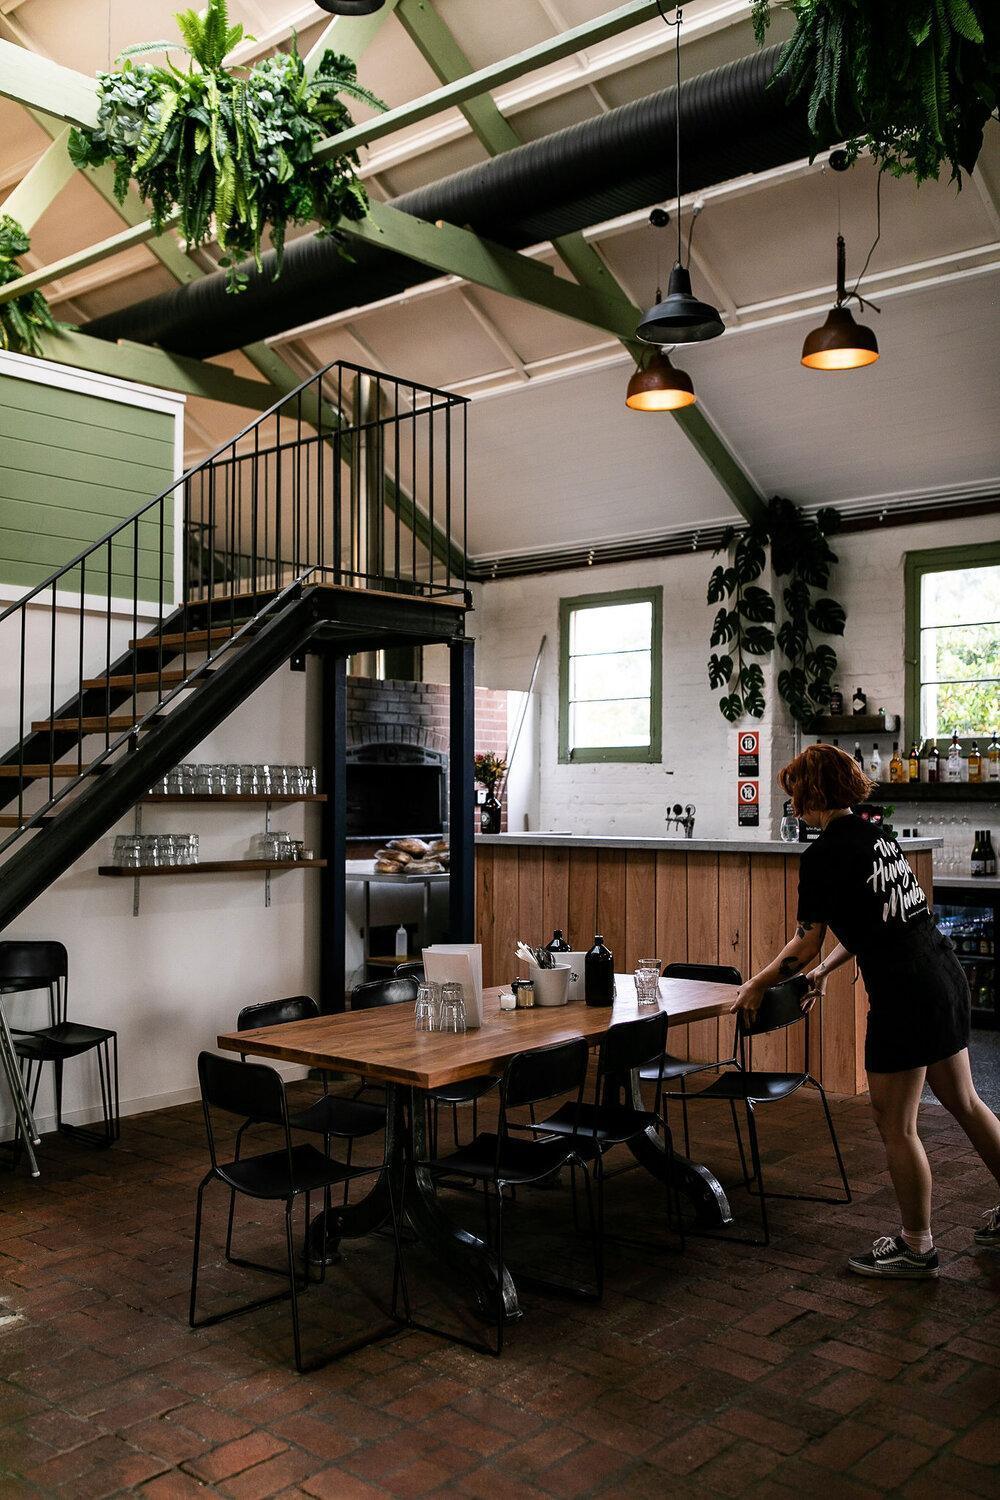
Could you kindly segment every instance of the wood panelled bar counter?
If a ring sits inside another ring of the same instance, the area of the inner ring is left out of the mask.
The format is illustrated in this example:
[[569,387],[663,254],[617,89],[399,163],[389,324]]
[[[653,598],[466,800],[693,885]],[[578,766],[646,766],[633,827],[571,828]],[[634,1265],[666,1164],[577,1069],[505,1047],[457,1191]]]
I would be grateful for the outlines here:
[[[734,965],[746,978],[770,959],[794,933],[799,859],[807,845],[757,841],[709,841],[525,833],[477,837],[476,934],[483,947],[484,983],[503,984],[521,971],[513,955],[518,940],[543,945],[559,927],[576,950],[589,949],[595,933],[602,933],[620,971],[630,972],[640,957],[657,957],[660,961]],[[855,1095],[866,1088],[863,1060],[867,997],[855,965],[846,965],[830,976],[824,1004],[813,1011],[804,1025],[754,1042],[754,1067],[796,1071],[805,1066],[832,1092]],[[671,1033],[669,1051],[706,1060],[732,1054],[732,1020],[706,1020]],[[930,901],[932,894],[932,851],[939,839],[901,839],[900,843]],[[824,952],[834,945],[829,934]]]

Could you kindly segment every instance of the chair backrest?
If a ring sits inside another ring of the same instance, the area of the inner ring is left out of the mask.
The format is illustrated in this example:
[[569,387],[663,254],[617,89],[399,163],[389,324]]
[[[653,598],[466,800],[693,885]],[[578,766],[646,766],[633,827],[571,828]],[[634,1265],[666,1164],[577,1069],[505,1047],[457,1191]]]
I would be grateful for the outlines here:
[[803,976],[798,976],[765,990],[759,1009],[754,1017],[741,1009],[737,1014],[737,1033],[750,1038],[786,1028],[804,1020],[804,1013],[801,1008],[801,1000],[808,991],[810,982]]
[[411,977],[419,981],[423,981],[425,977],[424,964],[419,961],[403,962],[396,966],[393,971],[394,977]]
[[354,988],[351,995],[351,1009],[361,1009],[376,1008],[415,1001],[418,987],[416,979],[412,977],[393,977],[361,984]]
[[240,1010],[237,1019],[237,1031],[244,1031],[316,1018],[319,1014],[319,1007],[312,998],[304,995],[253,1004]]
[[600,1051],[599,1074],[604,1075],[624,1074],[660,1059],[665,1051],[669,1019],[666,1012],[657,1011],[655,1014],[616,1024],[609,1028],[602,1041]]
[[737,968],[728,965],[706,964],[680,962],[668,964],[664,969],[661,977],[668,978],[685,979],[739,985],[743,982],[741,973]]
[[284,1127],[287,1147],[290,1157],[291,1147],[284,1088],[280,1075],[270,1066],[224,1057],[206,1051],[199,1054],[198,1071],[206,1128],[213,1168],[218,1168],[213,1125],[211,1115],[213,1109],[245,1119],[262,1119],[274,1121]]
[[47,940],[31,941],[8,940],[0,943],[0,992],[23,991],[47,987],[68,976],[68,957],[66,948],[62,943]]
[[576,1091],[579,1104],[586,1078],[589,1056],[589,1043],[581,1037],[539,1049],[517,1054],[509,1060],[501,1080],[501,1106],[504,1113],[508,1107],[526,1106],[546,1101],[559,1095]]

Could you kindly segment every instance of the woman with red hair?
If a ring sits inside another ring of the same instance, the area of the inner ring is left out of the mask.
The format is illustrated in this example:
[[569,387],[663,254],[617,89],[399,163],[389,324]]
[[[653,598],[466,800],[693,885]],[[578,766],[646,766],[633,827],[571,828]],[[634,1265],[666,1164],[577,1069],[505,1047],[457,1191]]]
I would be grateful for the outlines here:
[[[848,754],[830,745],[808,746],[781,770],[778,780],[798,816],[823,831],[801,856],[796,935],[770,964],[740,987],[735,1007],[755,1013],[767,988],[804,971],[819,956],[828,926],[837,941],[832,951],[807,974],[811,987],[802,1001],[806,1011],[823,996],[829,973],[847,962],[857,961],[869,998],[865,1056],[871,1102],[901,1213],[901,1231],[875,1239],[871,1252],[851,1257],[849,1269],[865,1276],[908,1278],[937,1277],[939,1265],[931,1231],[931,1170],[917,1130],[918,1108],[925,1081],[961,1126],[1000,1185],[1000,1121],[977,1095],[969,1065],[970,999],[967,981],[951,944],[933,923],[924,894],[895,838],[853,812],[874,786]],[[984,1213],[985,1225],[974,1233],[977,1245],[1000,1250],[1000,1204]]]

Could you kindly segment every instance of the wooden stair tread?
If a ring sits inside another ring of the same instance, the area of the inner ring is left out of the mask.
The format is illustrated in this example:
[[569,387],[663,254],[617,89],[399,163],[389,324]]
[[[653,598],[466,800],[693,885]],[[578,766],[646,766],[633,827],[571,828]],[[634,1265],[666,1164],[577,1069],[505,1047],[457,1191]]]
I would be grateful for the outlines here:
[[189,650],[218,641],[226,641],[248,622],[237,620],[233,624],[215,628],[210,632],[204,629],[190,630],[186,635],[182,632],[160,636],[155,634],[129,641],[129,648],[135,650],[148,650],[160,647],[183,649],[186,643]]
[[23,774],[25,780],[49,778],[50,774],[55,778],[73,778],[92,769],[89,765],[54,765],[34,763],[25,763],[22,767],[15,763],[11,765],[0,765],[0,776],[17,779]]
[[[19,817],[15,814],[0,814],[0,828],[20,828],[26,825],[32,814],[26,813],[23,817]],[[32,830],[45,826],[53,820],[49,817],[45,817],[32,824]]]
[[[159,673],[152,671],[141,672],[134,675],[128,673],[84,680],[83,685],[84,690],[103,690],[107,688],[124,689],[131,691],[134,685],[136,689],[175,686],[185,681],[186,677],[198,668],[193,668],[186,674],[180,669],[166,669]],[[211,668],[205,668],[200,675],[208,676],[211,672]]]
[[115,731],[127,730],[135,725],[138,719],[132,715],[118,715],[104,716],[98,715],[58,719],[51,721],[37,721],[32,723],[32,733],[39,734],[49,732],[75,732],[81,729],[85,733],[98,733],[106,730]]

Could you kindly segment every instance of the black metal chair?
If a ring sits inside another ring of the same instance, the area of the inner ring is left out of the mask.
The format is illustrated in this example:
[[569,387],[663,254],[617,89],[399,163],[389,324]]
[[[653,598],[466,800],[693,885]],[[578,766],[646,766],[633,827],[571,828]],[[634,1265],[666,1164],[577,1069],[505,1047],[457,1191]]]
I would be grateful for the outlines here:
[[[808,1071],[794,1073],[755,1071],[752,1065],[752,1038],[786,1029],[805,1020],[800,1001],[808,988],[800,977],[766,990],[756,1016],[751,1019],[746,1012],[738,1011],[736,1019],[737,1068],[722,1074],[696,1096],[699,1101],[727,1101],[734,1107],[737,1102],[745,1104],[753,1172],[744,1176],[743,1183],[760,1201],[763,1239],[745,1242],[766,1246],[770,1241],[766,1202],[767,1197],[826,1203],[850,1203],[851,1192],[838,1139],[824,1088]],[[765,1194],[755,1114],[756,1106],[787,1098],[808,1084],[819,1092],[844,1191],[843,1197],[777,1192]],[[664,1091],[664,1098],[679,1098]]]
[[[348,1167],[307,1144],[293,1146],[284,1086],[278,1073],[269,1066],[219,1057],[206,1051],[199,1055],[198,1070],[211,1165],[198,1187],[188,1322],[193,1329],[209,1326],[286,1298],[291,1300],[295,1368],[302,1374],[307,1369],[302,1360],[298,1293],[311,1283],[308,1261],[303,1279],[296,1276],[292,1223],[294,1200],[304,1196],[306,1225],[310,1220],[310,1202],[313,1191],[323,1192],[324,1206],[319,1281],[324,1282],[327,1256],[326,1230],[332,1188],[359,1177],[382,1172],[385,1161],[366,1167]],[[287,1267],[276,1267],[226,1255],[231,1264],[287,1277],[288,1289],[198,1320],[196,1316],[198,1278],[204,1191],[212,1180],[219,1180],[233,1192],[258,1200],[284,1202]],[[279,1121],[284,1141],[276,1151],[219,1162],[212,1116],[212,1110],[244,1119]],[[392,1333],[400,1320],[394,1318],[393,1326],[369,1335],[308,1366],[310,1370]],[[399,1251],[399,1222],[391,1186],[388,1182],[397,1264]]]
[[[687,1059],[668,1054],[664,1055],[661,1072],[654,1063],[640,1070],[640,1078],[645,1082],[665,1082],[679,1081],[679,1098],[681,1103],[685,1156],[690,1157],[690,1145],[687,1079],[701,1073],[739,1066],[734,1036],[734,1050],[731,1056],[710,1061]],[[738,986],[743,983],[740,971],[734,966],[677,962],[664,967],[662,977],[670,979],[686,979],[727,984]],[[747,1178],[747,1167],[736,1107],[733,1102],[732,1111],[733,1126],[738,1148],[743,1179]]]
[[[120,1138],[120,1113],[117,1032],[111,1029],[74,1022],[68,1019],[68,955],[64,944],[53,941],[9,941],[0,942],[0,992],[7,994],[46,989],[48,999],[49,1025],[33,1030],[11,1028],[14,1050],[20,1063],[32,1112],[37,1100],[43,1064],[53,1063],[57,1130],[103,1149],[111,1146]],[[96,1051],[104,1121],[103,1132],[62,1121],[64,1063],[91,1051]],[[17,1159],[20,1131],[15,1134],[15,1160]]]
[[[509,1060],[499,1081],[499,1114],[497,1131],[477,1135],[470,1143],[443,1157],[432,1157],[416,1164],[436,1176],[462,1176],[481,1182],[484,1196],[487,1242],[493,1251],[496,1274],[501,1284],[504,1273],[503,1220],[504,1188],[524,1186],[552,1179],[560,1169],[570,1164],[582,1171],[585,1183],[595,1270],[594,1290],[522,1273],[522,1279],[536,1287],[600,1300],[603,1284],[601,1236],[594,1215],[590,1171],[585,1157],[593,1152],[572,1134],[541,1139],[527,1139],[510,1135],[509,1111],[570,1094],[576,1098],[567,1108],[582,1111],[590,1047],[583,1037],[516,1055]],[[499,1356],[503,1347],[505,1309],[502,1294],[496,1294],[495,1348],[428,1325],[411,1324],[449,1340]],[[490,1197],[495,1201],[495,1231],[491,1222]],[[405,1290],[405,1271],[401,1278]]]
[[393,977],[407,977],[416,979],[418,982],[423,980],[425,976],[424,964],[420,961],[409,961],[397,965],[393,971]]
[[[325,1155],[330,1155],[332,1137],[346,1140],[346,1166],[351,1167],[354,1139],[374,1134],[385,1128],[386,1114],[383,1106],[358,1099],[329,1094],[329,1075],[322,1076],[323,1092],[303,1109],[288,1112],[288,1121],[291,1128],[324,1136]],[[317,1018],[320,1013],[316,1002],[309,996],[296,996],[244,1007],[238,1014],[237,1030],[241,1032]],[[236,1134],[235,1155],[239,1161],[245,1130],[256,1124],[280,1125],[280,1118],[247,1119]],[[226,1245],[226,1257],[231,1259],[231,1251],[235,1204],[235,1191],[231,1196]],[[345,1182],[345,1203],[350,1183]]]
[[[554,1114],[532,1126],[539,1135],[574,1136],[582,1153],[589,1147],[596,1161],[599,1233],[604,1236],[604,1154],[614,1146],[627,1144],[650,1130],[664,1134],[668,1180],[672,1179],[672,1135],[660,1111],[662,1083],[658,1077],[653,1110],[639,1109],[629,1102],[616,1102],[616,1097],[633,1072],[664,1056],[669,1019],[666,1012],[659,1012],[610,1027],[599,1046],[594,1099],[579,1106],[566,1102]],[[682,1249],[684,1242],[678,1186],[674,1180],[672,1196],[668,1188],[668,1219],[677,1226]]]

